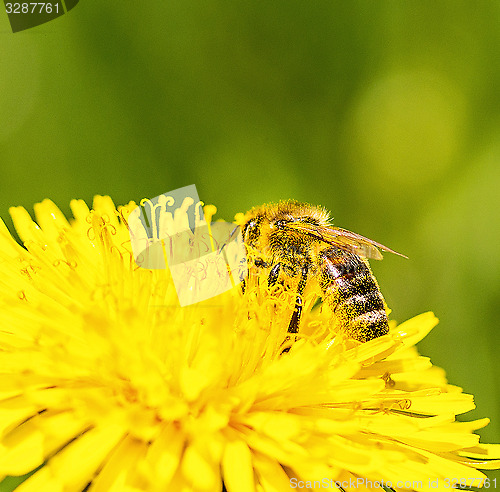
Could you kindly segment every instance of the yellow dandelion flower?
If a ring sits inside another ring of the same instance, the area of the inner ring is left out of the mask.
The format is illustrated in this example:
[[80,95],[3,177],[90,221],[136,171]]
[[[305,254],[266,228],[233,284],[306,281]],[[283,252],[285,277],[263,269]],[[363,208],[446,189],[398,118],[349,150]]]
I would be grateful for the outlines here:
[[224,487],[230,492],[275,491],[326,486],[346,491],[372,488],[378,483],[397,490],[449,489],[452,481],[481,487],[486,477],[479,469],[499,468],[500,449],[494,445],[482,445],[474,431],[489,421],[455,422],[455,416],[474,408],[473,397],[448,384],[443,371],[418,354],[414,346],[438,323],[431,312],[391,328],[390,334],[362,344],[340,340],[331,326],[331,315],[307,301],[303,312],[304,335],[284,354],[283,345],[293,305],[287,293],[253,286],[243,295],[238,287],[201,303],[180,308],[168,271],[138,268],[133,260],[126,220],[134,204],[116,209],[109,197],[96,197],[91,211],[82,200],[70,202],[74,218],[69,222],[49,199],[35,206],[36,224],[22,207],[10,209],[14,223],[25,249],[17,244],[0,221],[0,476],[21,475],[40,468],[17,488],[18,492],[109,491],[220,491]]

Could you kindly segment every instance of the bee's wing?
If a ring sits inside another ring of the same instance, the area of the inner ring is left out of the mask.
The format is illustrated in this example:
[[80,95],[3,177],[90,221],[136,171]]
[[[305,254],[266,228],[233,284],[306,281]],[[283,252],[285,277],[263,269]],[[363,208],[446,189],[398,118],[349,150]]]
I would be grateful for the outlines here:
[[287,225],[295,229],[302,231],[307,234],[315,237],[329,244],[335,245],[339,248],[353,253],[364,258],[371,259],[381,260],[383,257],[379,250],[393,253],[406,258],[406,256],[391,249],[379,243],[360,235],[344,229],[335,227],[321,227],[305,223],[295,222]]

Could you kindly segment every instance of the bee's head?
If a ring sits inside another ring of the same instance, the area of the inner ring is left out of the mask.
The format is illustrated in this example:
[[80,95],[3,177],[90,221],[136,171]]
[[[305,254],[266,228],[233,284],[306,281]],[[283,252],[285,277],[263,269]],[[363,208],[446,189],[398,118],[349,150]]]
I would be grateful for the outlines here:
[[276,218],[270,222],[270,228],[273,229],[281,231],[285,229],[289,223],[294,221],[297,220],[291,217],[283,216],[281,216]]
[[292,238],[289,236],[301,236],[300,232],[288,226],[300,220],[289,214],[280,213],[278,214],[260,214],[252,216],[247,220],[243,226],[243,237],[246,244],[262,252],[274,244],[287,242]]
[[242,230],[243,238],[246,244],[257,248],[257,244],[262,233],[262,228],[264,223],[268,221],[264,214],[258,214],[254,215],[251,215],[242,226]]
[[266,205],[252,209],[245,217],[246,220],[242,226],[243,237],[246,244],[253,247],[261,250],[269,246],[291,242],[300,242],[303,238],[304,234],[296,226],[301,223],[317,226],[326,222],[328,215],[320,208],[294,201],[288,201],[275,204]]

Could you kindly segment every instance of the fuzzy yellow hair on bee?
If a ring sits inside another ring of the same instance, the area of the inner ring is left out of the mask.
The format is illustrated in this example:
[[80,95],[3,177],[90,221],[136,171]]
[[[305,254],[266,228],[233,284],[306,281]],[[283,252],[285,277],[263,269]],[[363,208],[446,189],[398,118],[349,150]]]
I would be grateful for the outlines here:
[[268,286],[272,286],[279,282],[284,285],[293,285],[296,290],[295,308],[288,328],[289,333],[299,333],[304,290],[311,282],[315,282],[321,290],[323,299],[339,319],[342,332],[348,337],[363,342],[387,334],[389,330],[384,298],[368,264],[368,259],[383,259],[380,250],[401,255],[381,244],[347,230],[335,227],[331,223],[327,209],[305,203],[290,200],[274,204],[267,204],[253,208],[245,214],[241,227],[244,241],[248,251],[249,275],[256,271],[266,270]]

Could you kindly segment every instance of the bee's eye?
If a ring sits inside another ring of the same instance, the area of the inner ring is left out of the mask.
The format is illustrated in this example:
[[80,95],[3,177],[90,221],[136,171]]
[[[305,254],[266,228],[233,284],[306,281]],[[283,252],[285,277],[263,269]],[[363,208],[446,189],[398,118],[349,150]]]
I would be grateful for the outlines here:
[[255,237],[259,235],[259,228],[264,218],[265,217],[257,215],[249,220],[245,225],[243,230],[243,234],[246,241],[249,237]]
[[246,231],[247,231],[254,228],[256,226],[256,222],[253,220],[251,220],[245,224],[244,229]]
[[249,235],[251,235],[255,234],[255,233],[254,229],[258,226],[258,222],[257,221],[252,219],[245,225],[244,230],[244,235],[246,239]]

